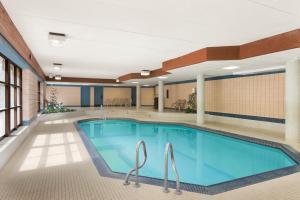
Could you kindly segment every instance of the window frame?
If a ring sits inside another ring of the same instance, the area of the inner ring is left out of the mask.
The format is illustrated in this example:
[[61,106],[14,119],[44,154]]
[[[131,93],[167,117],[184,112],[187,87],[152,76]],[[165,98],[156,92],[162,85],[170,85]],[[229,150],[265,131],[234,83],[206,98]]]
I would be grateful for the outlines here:
[[[0,84],[4,86],[5,88],[5,107],[2,109],[0,109],[0,113],[4,112],[5,114],[5,133],[4,135],[0,137],[0,140],[4,137],[10,136],[12,132],[16,130],[18,127],[22,126],[22,121],[23,109],[22,105],[23,101],[22,96],[22,69],[3,55],[0,52],[0,56],[4,61],[4,69],[5,79],[4,81],[0,81]],[[13,74],[12,73],[14,82],[12,84],[11,81],[11,68],[12,66],[14,71]],[[11,119],[11,110],[14,114],[14,115],[13,119]],[[19,96],[20,105],[18,105],[18,94]],[[13,101],[12,103],[11,95],[13,92]],[[13,120],[13,124],[12,125],[11,120]],[[19,118],[19,124],[18,121],[18,116]],[[18,83],[18,79],[19,81],[19,86]],[[18,88],[19,90],[19,95],[18,92]],[[18,110],[19,108],[19,112],[18,114]]]
[[37,100],[38,110],[38,114],[41,110],[41,105],[42,107],[41,102],[41,83],[39,80],[37,84],[38,89],[37,90]]

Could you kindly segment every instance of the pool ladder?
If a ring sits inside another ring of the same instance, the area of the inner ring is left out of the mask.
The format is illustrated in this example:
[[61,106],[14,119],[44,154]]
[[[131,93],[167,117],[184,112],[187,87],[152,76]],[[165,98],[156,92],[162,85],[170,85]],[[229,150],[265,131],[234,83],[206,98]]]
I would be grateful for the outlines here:
[[100,107],[100,116],[102,116],[102,119],[105,120],[107,119],[106,114],[102,105]]
[[[142,140],[138,142],[136,146],[136,164],[135,168],[134,168],[128,172],[125,178],[125,180],[124,185],[128,185],[130,184],[129,179],[133,172],[135,172],[135,186],[138,187],[139,187],[139,169],[143,167],[145,165],[147,158],[147,154],[145,142]],[[168,185],[168,162],[169,152],[171,155],[171,159],[173,172],[175,173],[176,179],[176,189],[175,193],[177,194],[181,194],[180,185],[180,180],[179,175],[177,170],[175,161],[174,156],[173,147],[171,143],[167,143],[165,151],[165,156],[164,165],[165,163],[164,170],[164,175],[163,190],[165,193],[169,192]],[[141,145],[143,146],[144,158],[143,164],[139,165],[139,150]]]
[[[134,168],[128,172],[125,178],[125,180],[124,185],[128,185],[130,184],[129,180],[130,174],[131,176],[134,171],[135,173],[135,186],[138,187],[139,187],[139,169],[143,167],[145,165],[147,158],[147,154],[145,142],[142,140],[143,141],[139,141],[136,146],[136,163],[135,168]],[[139,165],[139,150],[141,145],[143,146],[144,158],[143,164]]]
[[171,143],[167,143],[165,151],[165,159],[164,164],[165,162],[164,171],[164,179],[163,190],[165,193],[169,192],[168,185],[168,161],[169,153],[170,153],[172,165],[172,168],[176,178],[176,189],[175,193],[177,194],[181,194],[180,185],[180,180],[179,175],[177,170],[175,161],[174,156],[173,147]]

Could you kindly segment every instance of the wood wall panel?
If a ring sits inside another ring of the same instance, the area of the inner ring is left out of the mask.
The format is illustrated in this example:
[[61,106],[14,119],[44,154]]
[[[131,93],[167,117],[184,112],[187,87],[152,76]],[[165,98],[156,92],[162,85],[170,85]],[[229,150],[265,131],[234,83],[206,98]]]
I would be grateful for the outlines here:
[[131,88],[113,87],[104,87],[103,92],[103,101],[105,106],[108,100],[110,101],[114,99],[129,99],[127,100],[131,101]]
[[152,106],[154,105],[155,89],[153,88],[141,88],[141,105],[144,106]]
[[52,88],[56,89],[57,95],[56,93],[58,103],[63,103],[63,105],[68,106],[81,106],[81,87],[79,86],[67,87],[69,86],[47,86],[46,91],[46,98],[49,102],[50,98],[50,93]]
[[[196,83],[194,82],[190,83],[185,83],[177,84],[165,85],[164,88],[165,91],[164,92],[165,96],[164,101],[164,106],[168,108],[170,108],[174,102],[175,103],[177,99],[178,101],[179,99],[184,100],[182,99],[188,100],[190,94],[192,94],[193,87],[194,88],[196,88]],[[166,98],[166,91],[169,90],[169,98]]]
[[215,112],[245,115],[275,118],[284,119],[284,93],[285,95],[284,86],[284,73],[277,73],[275,74],[263,75],[217,80],[205,81],[205,110],[211,112]]

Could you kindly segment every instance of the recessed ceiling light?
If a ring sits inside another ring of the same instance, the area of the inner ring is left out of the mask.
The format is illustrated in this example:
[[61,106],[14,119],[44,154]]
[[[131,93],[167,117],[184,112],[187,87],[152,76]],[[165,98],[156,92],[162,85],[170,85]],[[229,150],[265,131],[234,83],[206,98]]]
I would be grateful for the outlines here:
[[64,44],[66,40],[66,35],[62,33],[58,33],[50,32],[49,33],[48,39],[51,45],[55,47],[60,47],[64,46]]
[[135,82],[131,82],[131,83],[136,84],[139,82],[133,81]]
[[116,82],[119,83],[121,81],[118,79],[116,79]]
[[162,79],[167,79],[169,77],[164,76],[160,76],[157,78]]
[[225,70],[230,70],[239,69],[241,67],[237,66],[229,66],[221,68]]
[[56,66],[54,66],[54,70],[60,70],[61,68],[62,67]]
[[241,71],[232,73],[234,75],[240,75],[253,74],[262,72],[271,71],[276,71],[285,69],[285,67],[283,66],[274,66],[276,67],[262,68],[258,69],[250,70]]
[[148,70],[142,70],[141,72],[141,76],[149,76],[150,75],[150,71]]

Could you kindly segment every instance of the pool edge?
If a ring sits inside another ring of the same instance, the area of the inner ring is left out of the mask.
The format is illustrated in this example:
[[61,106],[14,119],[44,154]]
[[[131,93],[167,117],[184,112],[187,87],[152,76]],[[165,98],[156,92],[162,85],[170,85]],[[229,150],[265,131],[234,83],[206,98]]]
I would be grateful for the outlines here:
[[[181,189],[186,191],[212,195],[218,194],[262,182],[285,176],[295,173],[300,172],[300,153],[290,146],[286,144],[255,138],[250,137],[224,131],[216,130],[195,125],[183,123],[170,122],[145,121],[129,118],[108,118],[106,119],[119,120],[128,120],[143,123],[170,124],[179,125],[200,130],[204,130],[210,132],[221,135],[234,138],[253,143],[271,147],[280,149],[292,159],[296,162],[296,165],[274,170],[258,174],[240,178],[216,184],[208,186],[196,185],[197,184],[181,183]],[[113,172],[107,164],[101,155],[96,149],[93,143],[89,139],[79,125],[80,122],[98,120],[104,120],[100,118],[89,118],[75,121],[74,125],[80,136],[100,176],[120,179],[124,180],[126,174],[122,173]],[[155,178],[140,176],[139,180],[142,183],[154,185],[159,186],[163,186],[163,180]],[[175,189],[176,187],[175,181],[169,181],[169,187]]]

